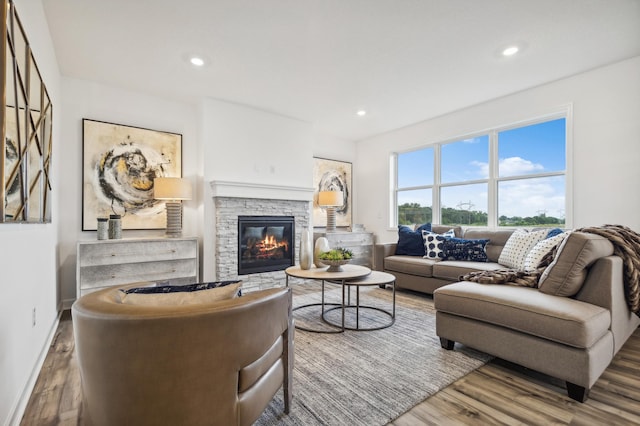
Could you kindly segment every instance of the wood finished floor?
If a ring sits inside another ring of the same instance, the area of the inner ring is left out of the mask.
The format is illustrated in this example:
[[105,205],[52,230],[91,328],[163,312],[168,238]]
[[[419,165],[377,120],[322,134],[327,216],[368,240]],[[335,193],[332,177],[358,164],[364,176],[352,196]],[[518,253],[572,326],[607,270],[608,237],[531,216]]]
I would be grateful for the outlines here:
[[[390,424],[394,426],[423,425],[640,425],[640,329],[638,329],[619,352],[612,363],[594,386],[586,403],[578,403],[566,397],[563,382],[511,364],[501,360],[495,360],[462,378],[416,406]],[[20,425],[29,426],[60,425],[82,425],[81,392],[79,374],[74,354],[73,331],[69,312],[65,310]]]

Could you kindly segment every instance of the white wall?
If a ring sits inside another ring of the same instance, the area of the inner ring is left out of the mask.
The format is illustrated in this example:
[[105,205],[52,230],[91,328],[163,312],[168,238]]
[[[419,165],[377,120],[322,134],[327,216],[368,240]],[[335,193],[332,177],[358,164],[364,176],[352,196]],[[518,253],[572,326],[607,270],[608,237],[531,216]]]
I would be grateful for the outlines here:
[[230,277],[215,277],[214,240],[214,228],[215,220],[211,187],[208,185],[212,181],[226,181],[281,186],[287,186],[307,189],[312,187],[313,143],[312,126],[305,122],[241,105],[206,98],[202,103],[200,113],[204,168],[204,194],[203,255],[201,261],[204,271],[203,280],[208,281]]
[[[61,189],[60,202],[64,208],[60,216],[60,226],[59,253],[61,297],[67,309],[76,297],[76,245],[79,240],[96,240],[96,231],[82,231],[82,154],[83,150],[82,119],[84,118],[182,134],[182,165],[183,177],[189,178],[194,185],[194,199],[184,202],[183,234],[187,236],[198,235],[200,219],[197,207],[201,200],[201,195],[195,185],[201,177],[201,171],[198,167],[197,109],[192,105],[164,100],[151,96],[77,79],[63,78],[62,85],[64,96],[62,107],[64,114],[62,125],[62,141],[57,152],[57,158],[64,160],[65,166],[61,171],[60,180],[64,185]],[[137,237],[164,236],[164,230],[147,230],[143,231],[123,231],[123,238]]]
[[[56,261],[57,226],[60,216],[59,209],[61,156],[58,151],[60,144],[60,121],[61,117],[60,74],[40,0],[17,1],[17,9],[53,104],[53,140],[54,154],[51,172],[52,191],[52,224],[0,224],[0,425],[18,423],[56,326],[58,317],[58,293]],[[36,312],[36,324],[32,327],[32,315],[34,308]]]
[[355,171],[361,195],[358,203],[359,219],[384,242],[397,240],[397,231],[389,228],[389,156],[392,152],[417,147],[458,137],[485,129],[546,115],[564,105],[571,104],[573,108],[573,152],[569,159],[573,166],[573,179],[568,186],[573,186],[573,227],[594,226],[610,223],[627,225],[636,231],[640,230],[640,198],[637,187],[640,180],[640,140],[640,56],[628,60],[514,94],[423,122],[357,143],[357,167]]

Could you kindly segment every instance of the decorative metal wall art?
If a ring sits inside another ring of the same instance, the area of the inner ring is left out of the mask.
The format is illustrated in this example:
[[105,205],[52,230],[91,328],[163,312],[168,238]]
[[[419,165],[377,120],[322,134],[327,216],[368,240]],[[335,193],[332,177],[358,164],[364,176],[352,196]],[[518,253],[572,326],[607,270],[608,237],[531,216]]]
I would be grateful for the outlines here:
[[51,221],[51,190],[50,171],[52,148],[52,121],[53,107],[14,4],[12,0],[2,0],[2,41],[0,54],[3,62],[3,75],[0,87],[0,123],[1,127],[0,150],[0,223],[16,223],[25,222],[42,223]]
[[130,126],[87,119],[83,119],[83,231],[96,230],[98,217],[108,217],[114,214],[122,215],[122,229],[164,229],[166,225],[165,202],[153,198],[153,180],[157,177],[181,177],[181,167],[182,135]]

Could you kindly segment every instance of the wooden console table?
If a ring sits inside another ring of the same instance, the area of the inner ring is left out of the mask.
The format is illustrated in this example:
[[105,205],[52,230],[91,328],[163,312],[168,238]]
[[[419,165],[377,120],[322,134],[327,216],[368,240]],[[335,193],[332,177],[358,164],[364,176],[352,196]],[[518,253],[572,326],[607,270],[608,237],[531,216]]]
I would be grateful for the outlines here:
[[76,266],[77,298],[85,294],[110,286],[149,281],[156,281],[167,282],[171,284],[186,284],[195,283],[199,281],[198,242],[197,238],[143,238],[139,239],[128,239],[89,241],[77,242],[77,262]]

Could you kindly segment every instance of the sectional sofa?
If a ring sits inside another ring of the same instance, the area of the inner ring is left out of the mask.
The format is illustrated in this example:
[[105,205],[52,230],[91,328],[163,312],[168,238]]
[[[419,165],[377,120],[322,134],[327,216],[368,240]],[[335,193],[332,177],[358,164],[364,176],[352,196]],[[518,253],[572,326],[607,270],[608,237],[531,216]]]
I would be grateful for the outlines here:
[[[460,276],[477,271],[494,271],[506,268],[498,261],[514,230],[497,230],[452,228],[456,237],[467,239],[489,239],[485,246],[486,261],[443,260],[439,261],[416,255],[396,255],[397,243],[376,243],[374,268],[397,276],[396,287],[432,294],[436,311],[436,332],[444,349],[453,350],[456,342],[566,381],[568,396],[580,402],[586,401],[590,389],[628,338],[640,324],[640,319],[628,306],[623,279],[623,259],[613,254],[614,248],[609,239],[591,233],[571,232],[561,243],[555,258],[542,275],[539,288],[505,284],[487,284],[459,280]],[[432,231],[442,234],[451,227],[432,226]]]

